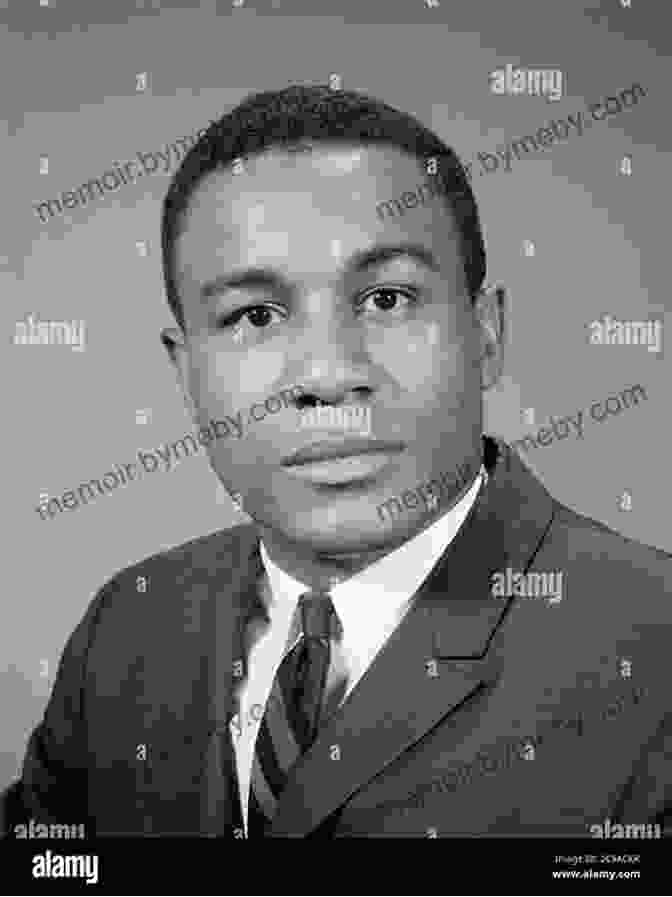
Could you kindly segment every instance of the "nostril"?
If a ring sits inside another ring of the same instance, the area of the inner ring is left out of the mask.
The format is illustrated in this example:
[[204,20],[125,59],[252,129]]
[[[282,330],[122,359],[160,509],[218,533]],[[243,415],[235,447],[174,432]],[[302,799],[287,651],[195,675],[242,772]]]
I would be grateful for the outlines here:
[[308,408],[321,407],[327,404],[315,396],[304,393],[297,398],[296,403],[297,408],[301,410],[304,408]]

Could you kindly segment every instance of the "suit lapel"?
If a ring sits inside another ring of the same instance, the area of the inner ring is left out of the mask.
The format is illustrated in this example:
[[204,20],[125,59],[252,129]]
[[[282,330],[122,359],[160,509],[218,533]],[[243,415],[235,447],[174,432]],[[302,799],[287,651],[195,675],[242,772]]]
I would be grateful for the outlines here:
[[212,591],[210,606],[211,616],[207,623],[209,647],[207,654],[209,688],[208,723],[208,743],[200,792],[200,833],[205,836],[220,837],[231,829],[242,826],[239,798],[237,791],[235,755],[228,724],[236,712],[234,700],[241,662],[244,673],[244,627],[249,613],[257,608],[259,600],[257,582],[263,568],[258,551],[258,537],[254,527],[241,527],[235,549],[236,557],[232,560],[229,555],[223,565],[216,564],[209,572],[208,586]]
[[491,574],[508,566],[526,571],[552,517],[552,498],[505,444],[496,443],[486,437],[484,459],[490,475],[465,523],[417,594],[415,603],[345,702],[324,726],[312,748],[300,758],[278,804],[277,812],[269,831],[270,836],[306,836],[357,791],[479,689],[497,683],[501,661],[496,634],[512,603],[491,597]]

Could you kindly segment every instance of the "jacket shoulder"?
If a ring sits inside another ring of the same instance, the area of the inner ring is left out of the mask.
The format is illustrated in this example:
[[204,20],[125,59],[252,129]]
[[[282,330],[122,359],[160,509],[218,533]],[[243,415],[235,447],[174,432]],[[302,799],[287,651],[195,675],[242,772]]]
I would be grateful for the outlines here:
[[258,539],[255,527],[250,524],[242,524],[227,530],[217,531],[151,555],[118,571],[104,583],[90,603],[80,626],[88,629],[104,620],[108,624],[127,625],[131,618],[135,629],[142,629],[143,620],[155,624],[157,614],[166,621],[172,610],[182,615],[180,608],[204,602],[214,591],[225,590],[234,573],[247,564]]
[[578,550],[583,542],[586,550],[600,550],[606,553],[608,557],[621,557],[629,560],[638,565],[642,563],[646,565],[659,563],[664,565],[672,563],[672,554],[662,549],[625,536],[604,523],[573,510],[556,501],[553,525],[556,533],[562,533]]
[[252,525],[242,524],[227,530],[216,531],[151,555],[122,569],[113,575],[102,588],[107,588],[118,582],[140,576],[154,575],[163,579],[174,577],[178,570],[182,571],[182,579],[186,576],[212,576],[240,563],[251,549],[257,538],[256,531]]
[[623,594],[638,598],[637,604],[642,607],[645,600],[652,600],[664,618],[672,620],[672,612],[669,608],[669,597],[672,593],[672,553],[625,536],[603,523],[574,511],[556,502],[553,520],[545,539],[543,550],[560,557],[568,568],[585,575],[586,581],[591,582],[602,592],[608,590],[614,595]]

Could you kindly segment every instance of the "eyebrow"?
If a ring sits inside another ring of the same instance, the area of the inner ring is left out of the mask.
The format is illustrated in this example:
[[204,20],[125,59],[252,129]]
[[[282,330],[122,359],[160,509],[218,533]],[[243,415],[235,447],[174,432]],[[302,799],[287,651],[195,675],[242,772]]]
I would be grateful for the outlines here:
[[[438,260],[433,252],[420,244],[409,243],[376,246],[369,249],[356,251],[348,262],[347,266],[349,273],[361,273],[381,266],[399,258],[410,258],[433,272],[439,272],[440,268]],[[218,276],[200,286],[200,296],[204,301],[232,289],[241,288],[251,289],[272,288],[276,289],[284,285],[284,279],[272,269],[253,267],[231,274]]]

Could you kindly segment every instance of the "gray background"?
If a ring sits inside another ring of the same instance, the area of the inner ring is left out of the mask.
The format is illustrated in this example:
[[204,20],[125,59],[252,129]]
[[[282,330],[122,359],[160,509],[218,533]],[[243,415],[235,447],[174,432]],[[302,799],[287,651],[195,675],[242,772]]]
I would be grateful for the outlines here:
[[[96,591],[116,570],[162,549],[242,520],[210,472],[204,452],[45,522],[35,511],[41,493],[57,496],[152,447],[181,438],[191,427],[158,336],[160,327],[173,323],[162,293],[159,247],[159,210],[171,173],[151,175],[43,224],[32,205],[75,188],[121,162],[195,132],[254,90],[329,80],[330,74],[419,116],[468,160],[518,137],[639,82],[649,91],[639,104],[514,165],[512,172],[473,177],[487,241],[490,281],[503,281],[512,291],[506,378],[485,400],[486,430],[513,441],[553,416],[565,416],[640,382],[649,400],[599,425],[588,424],[583,442],[573,436],[527,454],[526,461],[559,500],[631,537],[672,551],[668,454],[671,351],[661,358],[641,347],[590,347],[585,324],[605,313],[632,321],[670,312],[667,274],[670,234],[670,35],[666,4],[604,2],[537,0],[447,2],[432,10],[420,1],[246,0],[242,9],[209,0],[187,8],[168,3],[99,2],[0,0],[0,82],[2,94],[1,327],[5,417],[3,452],[4,586],[0,609],[0,788],[18,774],[28,734],[43,712],[63,645]],[[492,95],[488,73],[506,64],[563,69],[565,97],[553,105],[538,97]],[[40,320],[86,320],[86,351],[61,346],[13,346],[15,323],[32,311]],[[634,157],[631,178],[618,173],[624,154]],[[519,410],[534,407],[536,426],[526,427]],[[138,72],[149,73],[148,91],[135,92]],[[618,510],[622,491],[632,493],[632,511]],[[150,409],[150,423],[136,424],[136,409]],[[524,240],[535,242],[535,257],[522,254]],[[149,256],[139,256],[135,241],[149,242]],[[39,156],[49,157],[49,174],[40,175]]]

